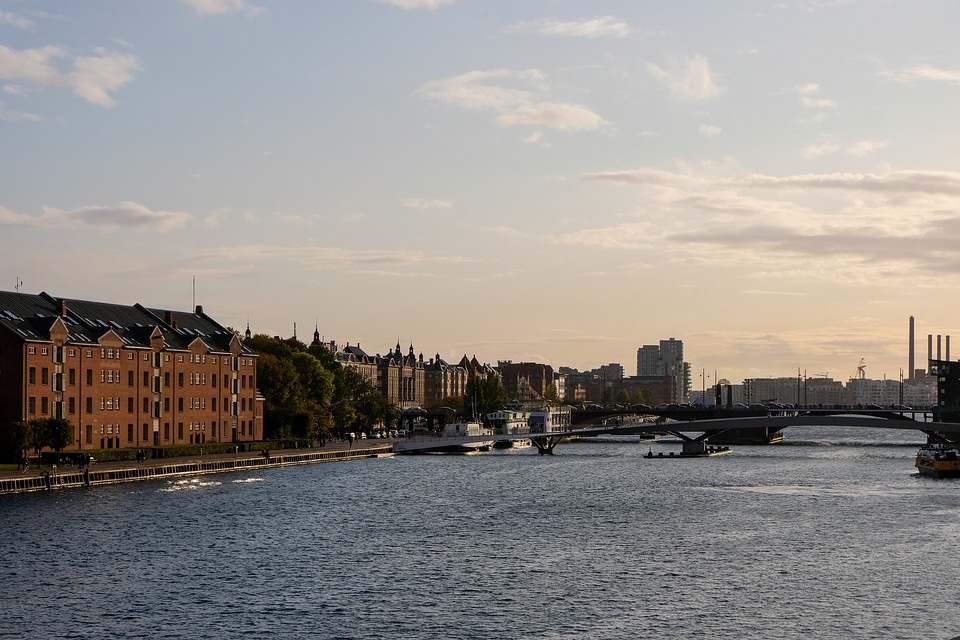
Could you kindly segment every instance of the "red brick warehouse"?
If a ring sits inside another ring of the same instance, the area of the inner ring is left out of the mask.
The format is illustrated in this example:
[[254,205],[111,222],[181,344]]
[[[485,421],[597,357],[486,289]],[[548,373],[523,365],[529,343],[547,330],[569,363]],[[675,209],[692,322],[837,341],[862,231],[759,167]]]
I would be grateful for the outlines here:
[[212,442],[241,442],[259,440],[263,437],[263,400],[256,390],[256,354],[244,346],[241,338],[206,315],[198,305],[194,313],[58,298],[45,294],[0,293],[0,430],[14,422],[47,417],[66,418],[74,427],[74,444],[80,448],[114,448]]

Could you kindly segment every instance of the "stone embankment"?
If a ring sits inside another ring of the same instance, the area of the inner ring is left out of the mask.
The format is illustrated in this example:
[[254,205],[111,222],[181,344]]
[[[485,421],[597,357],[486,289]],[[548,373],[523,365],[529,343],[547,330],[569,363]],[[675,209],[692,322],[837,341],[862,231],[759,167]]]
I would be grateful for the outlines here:
[[43,468],[38,471],[9,471],[0,473],[0,494],[50,490],[156,479],[167,479],[208,474],[357,459],[393,455],[393,444],[367,446],[314,448],[310,449],[280,450],[275,452],[226,454],[150,460],[142,462],[117,462],[93,465],[80,470],[75,467]]

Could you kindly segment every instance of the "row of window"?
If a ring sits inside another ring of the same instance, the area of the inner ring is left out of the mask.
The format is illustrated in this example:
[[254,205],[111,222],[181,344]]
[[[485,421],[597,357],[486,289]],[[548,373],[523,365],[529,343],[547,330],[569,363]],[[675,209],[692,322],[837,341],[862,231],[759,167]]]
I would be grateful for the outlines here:
[[[112,369],[100,369],[100,383],[119,384],[122,378],[120,370]],[[206,385],[207,373],[190,373],[189,382],[190,386]],[[244,389],[254,387],[254,375],[241,374],[238,378],[238,387]],[[51,375],[48,367],[42,367],[40,371],[40,385],[46,385],[50,383]],[[37,367],[28,367],[28,384],[33,385],[37,384]],[[76,386],[76,369],[70,368],[67,373],[68,386]],[[52,376],[55,383],[56,390],[63,390],[63,374],[56,373]],[[86,386],[92,386],[94,378],[94,369],[86,369]],[[146,370],[143,374],[143,387],[149,387],[151,374]],[[134,371],[127,371],[127,386],[134,386]],[[164,372],[164,386],[169,388],[171,379],[170,372]],[[178,386],[183,388],[185,380],[184,372],[179,372],[178,377]],[[217,388],[218,374],[213,373],[211,377],[211,387]],[[226,373],[222,376],[224,388],[229,388],[230,377]]]
[[[40,356],[50,355],[52,349],[54,362],[62,363],[64,359],[64,351],[68,357],[75,357],[78,349],[59,346],[49,347],[44,346],[40,348]],[[100,359],[122,359],[122,348],[100,348]],[[189,356],[189,363],[206,364],[206,354],[191,354]],[[235,362],[237,366],[253,366],[254,358],[236,358]],[[28,349],[28,355],[36,355],[38,347],[30,345]],[[93,349],[85,349],[85,358],[93,358]],[[135,360],[135,351],[127,351],[127,360]],[[163,362],[170,362],[170,353],[163,353]],[[150,352],[144,352],[142,360],[150,361]],[[185,362],[184,355],[178,354],[178,362]],[[217,364],[217,356],[210,356],[213,364]],[[221,356],[226,359],[231,356]],[[152,352],[158,355],[160,352]]]
[[[221,406],[225,409],[230,408],[232,416],[254,409],[255,398],[241,397],[238,402],[231,402],[229,398],[224,397]],[[51,414],[51,407],[56,417],[63,417],[62,407],[63,403],[51,402],[49,397],[40,397],[39,408],[40,415],[46,415]],[[100,411],[118,411],[122,409],[121,397],[100,397]],[[206,397],[190,397],[189,402],[189,410],[206,410]],[[27,400],[27,410],[29,415],[37,415],[38,404],[36,396],[30,396]],[[67,415],[76,415],[76,397],[68,397],[67,402]],[[85,402],[85,413],[91,415],[94,411],[94,397],[86,397]],[[143,398],[143,413],[151,413],[151,398]],[[134,397],[127,397],[126,408],[128,413],[134,413]],[[184,412],[186,404],[184,397],[179,397],[177,401],[178,412]],[[170,398],[163,398],[163,411],[169,414],[171,405]],[[211,400],[211,412],[217,412],[218,399],[214,396]],[[155,417],[160,417],[160,402],[153,402]]]
[[[126,427],[126,444],[159,445],[159,432],[155,433],[156,438],[151,437],[150,424],[142,423],[142,438],[140,443],[134,443],[134,424],[128,423]],[[228,439],[232,437],[232,427],[230,422],[224,420],[218,428],[218,423],[215,421],[210,424],[210,437],[215,440],[219,431],[221,438]],[[203,422],[189,422],[190,442],[199,441],[201,434],[205,443],[207,432],[207,424]],[[122,424],[108,424],[99,426],[99,435],[104,436],[117,436],[116,448],[120,446],[118,437],[123,433]],[[254,422],[244,420],[238,422],[238,436],[254,435]],[[94,425],[85,425],[85,440],[88,445],[93,445]],[[164,423],[163,436],[163,441],[170,442],[171,423]],[[177,425],[177,440],[184,440],[184,423],[180,421]],[[105,440],[101,438],[101,448]]]

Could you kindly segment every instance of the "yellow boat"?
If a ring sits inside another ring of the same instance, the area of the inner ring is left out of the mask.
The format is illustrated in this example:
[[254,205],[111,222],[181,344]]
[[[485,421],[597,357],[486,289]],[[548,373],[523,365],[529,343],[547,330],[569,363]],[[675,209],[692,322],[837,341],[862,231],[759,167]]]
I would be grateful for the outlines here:
[[960,451],[955,444],[927,444],[922,447],[917,454],[915,464],[921,476],[936,478],[955,478],[960,477]]

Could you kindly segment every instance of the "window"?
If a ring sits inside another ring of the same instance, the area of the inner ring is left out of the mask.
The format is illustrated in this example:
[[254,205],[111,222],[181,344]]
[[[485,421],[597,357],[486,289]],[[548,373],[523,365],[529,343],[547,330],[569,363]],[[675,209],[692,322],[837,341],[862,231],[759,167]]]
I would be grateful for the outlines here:
[[149,387],[149,372],[145,371],[143,373],[143,387]]
[[43,367],[41,370],[41,384],[46,385],[49,381],[49,371],[47,367]]
[[149,427],[148,423],[143,423],[142,428],[142,440],[143,442],[147,442],[149,438]]
[[[183,355],[179,355],[178,358],[178,362],[182,363],[184,360]],[[192,354],[191,356],[191,363],[192,361]]]
[[92,444],[92,426],[87,424],[86,429],[86,444]]
[[169,441],[170,437],[170,424],[168,423],[164,423],[164,439],[168,441]]
[[134,372],[132,371],[128,371],[128,386],[132,387],[133,385],[134,387]]
[[28,398],[28,412],[31,416],[36,414],[36,398],[32,396]]
[[179,422],[178,425],[178,439],[183,439],[183,422]]
[[169,413],[170,409],[170,398],[164,398],[164,411]]
[[211,397],[212,411],[216,412],[217,400],[216,396],[215,398],[214,396],[212,399]]
[[[128,397],[127,408],[127,412],[129,413],[133,413],[134,411],[134,398],[132,397]],[[132,424],[131,427],[132,429]]]
[[48,348],[46,347],[42,347],[41,350],[41,355],[48,355]]
[[35,355],[36,351],[36,348],[33,346],[29,346],[28,349],[28,354],[31,355]]
[[184,376],[183,372],[179,372],[181,373],[178,373],[178,386],[183,388],[184,384]]
[[217,384],[217,375],[218,374],[215,373],[211,374],[212,385],[211,383],[211,387],[216,388]]
[[[101,370],[101,383],[106,382],[106,371],[102,369]],[[112,372],[111,374],[111,383],[112,381]]]
[[245,389],[247,385],[247,377],[246,375],[242,375],[241,378],[241,387]]
[[76,370],[72,368],[68,372],[68,383],[71,387],[76,385]]
[[161,414],[160,407],[160,402],[156,400],[153,404],[153,417],[155,418],[159,418]]
[[75,357],[76,355],[76,350],[72,348],[68,349],[68,355],[71,357]]
[[74,415],[76,411],[76,397],[68,397],[68,412],[70,415]]
[[91,386],[93,383],[93,370],[91,369],[87,369],[86,372],[86,385]]
[[28,370],[28,383],[32,385],[36,384],[36,367],[30,367]]
[[49,399],[45,396],[41,398],[41,415],[47,415],[49,410]]
[[170,381],[171,379],[170,375],[171,376],[170,372],[165,372],[164,377],[164,387],[168,389],[171,385]]
[[93,412],[93,401],[92,397],[87,397],[86,400],[86,413],[88,414],[92,414]]
[[133,431],[134,425],[131,423],[128,424],[127,433],[127,438],[128,442],[132,442],[133,440]]
[[184,412],[184,400],[181,396],[179,399],[178,397],[178,411],[182,412],[183,410]]

